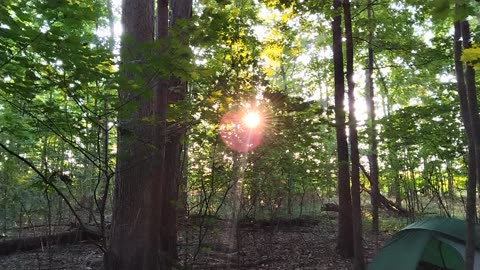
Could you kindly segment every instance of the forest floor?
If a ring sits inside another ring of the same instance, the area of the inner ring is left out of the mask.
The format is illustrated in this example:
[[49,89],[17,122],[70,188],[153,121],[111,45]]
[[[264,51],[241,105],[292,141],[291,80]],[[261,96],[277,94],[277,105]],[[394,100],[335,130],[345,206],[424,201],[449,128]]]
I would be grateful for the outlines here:
[[[179,255],[181,264],[186,265],[185,269],[308,269],[326,269],[330,270],[345,269],[351,269],[351,261],[340,257],[335,251],[337,233],[336,228],[336,213],[319,217],[307,217],[300,219],[280,219],[258,222],[242,222],[238,229],[236,237],[233,236],[231,227],[227,221],[218,220],[204,231],[202,241],[202,248],[198,249],[199,237],[199,226],[182,226],[179,238]],[[93,244],[84,243],[72,245],[57,246],[26,252],[20,252],[7,256],[0,256],[0,269],[11,270],[40,270],[47,269],[84,270],[89,269],[94,270],[101,269],[103,253]],[[370,260],[386,238],[393,233],[384,231],[381,235],[373,235],[366,231],[364,235],[364,242],[366,261]],[[238,245],[234,247],[232,238],[238,239]]]

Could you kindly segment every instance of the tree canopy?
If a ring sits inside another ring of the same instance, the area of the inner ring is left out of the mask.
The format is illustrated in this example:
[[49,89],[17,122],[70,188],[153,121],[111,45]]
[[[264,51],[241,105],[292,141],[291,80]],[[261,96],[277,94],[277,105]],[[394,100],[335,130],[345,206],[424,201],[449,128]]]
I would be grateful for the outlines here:
[[[339,161],[336,133],[343,126],[349,140],[358,133],[359,190],[363,199],[377,188],[369,176],[377,174],[379,194],[397,208],[405,209],[412,220],[428,210],[432,201],[439,215],[465,216],[458,206],[467,195],[470,162],[468,156],[472,148],[458,92],[458,63],[473,76],[473,87],[477,79],[474,72],[480,68],[477,1],[443,0],[353,1],[348,9],[351,13],[351,37],[344,34],[349,22],[338,20],[344,15],[334,1],[252,0],[201,0],[188,3],[181,1],[144,1],[152,5],[149,39],[139,41],[133,24],[120,35],[119,21],[125,23],[118,1],[34,0],[4,0],[0,5],[0,217],[0,224],[5,234],[12,228],[47,222],[51,224],[69,222],[98,225],[103,236],[100,246],[106,252],[109,248],[109,227],[114,206],[122,196],[114,199],[114,186],[132,163],[124,158],[142,146],[145,153],[157,153],[163,160],[163,170],[177,178],[172,185],[157,191],[160,197],[170,188],[177,193],[164,202],[181,223],[186,216],[229,218],[233,210],[240,221],[313,215],[327,202],[337,202],[338,165],[345,162],[345,171],[352,169],[353,160]],[[468,24],[471,35],[469,43],[456,48],[454,23]],[[338,78],[349,79],[340,94],[345,115],[338,117],[340,104],[334,103]],[[354,47],[335,50],[332,21],[340,28],[337,43],[344,47],[349,39]],[[248,111],[259,115],[258,124],[250,126],[243,120]],[[128,138],[137,139],[150,131],[153,140],[128,144]],[[469,98],[473,117],[478,117],[475,92]],[[207,217],[198,233],[201,240],[209,229]],[[377,159],[378,173],[372,173],[372,153]],[[189,14],[177,15],[183,10],[176,5],[190,6]],[[335,71],[334,58],[347,65]],[[159,12],[162,3],[167,5],[164,19]],[[363,213],[363,223],[370,222],[371,215]],[[351,149],[345,153],[351,156],[357,150]],[[347,104],[355,98],[350,110]]]

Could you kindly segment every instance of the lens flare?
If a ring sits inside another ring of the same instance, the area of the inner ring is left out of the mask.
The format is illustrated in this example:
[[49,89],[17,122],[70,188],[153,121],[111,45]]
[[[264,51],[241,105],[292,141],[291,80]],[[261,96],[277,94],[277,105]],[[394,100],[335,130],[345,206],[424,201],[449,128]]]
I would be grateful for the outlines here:
[[236,151],[245,153],[254,149],[260,145],[262,141],[262,135],[263,131],[261,115],[257,112],[253,111],[234,111],[226,113],[222,118],[221,117],[219,130],[222,140],[226,146]]
[[251,128],[249,129],[255,128],[259,126],[261,121],[261,118],[258,112],[254,112],[254,111],[252,112],[247,112],[244,116],[242,120],[246,127]]

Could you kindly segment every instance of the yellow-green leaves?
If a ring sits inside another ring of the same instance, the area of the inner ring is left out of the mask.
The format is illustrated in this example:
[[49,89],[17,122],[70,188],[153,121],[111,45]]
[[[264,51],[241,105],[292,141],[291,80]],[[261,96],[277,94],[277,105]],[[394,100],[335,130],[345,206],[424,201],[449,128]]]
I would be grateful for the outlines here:
[[67,2],[71,5],[81,5],[83,1],[79,0],[67,0]]
[[480,47],[476,46],[464,50],[462,55],[461,60],[470,64],[477,70],[479,70],[480,68]]
[[273,76],[275,72],[275,69],[279,67],[281,63],[281,56],[284,50],[284,48],[283,44],[275,43],[272,42],[265,46],[263,51],[261,55],[266,61],[264,71],[267,75],[268,76]]

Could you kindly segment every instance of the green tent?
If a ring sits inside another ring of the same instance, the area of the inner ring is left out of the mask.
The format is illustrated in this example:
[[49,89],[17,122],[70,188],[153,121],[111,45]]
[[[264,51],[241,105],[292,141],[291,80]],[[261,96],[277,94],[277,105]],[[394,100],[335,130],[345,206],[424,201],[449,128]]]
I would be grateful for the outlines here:
[[[404,270],[427,269],[441,269],[464,270],[465,241],[466,237],[465,231],[466,225],[465,221],[451,218],[433,218],[416,222],[409,225],[397,233],[382,247],[369,265],[368,270]],[[480,270],[480,226],[476,227],[476,244],[475,265],[474,269]]]

